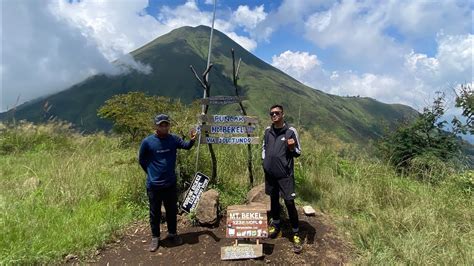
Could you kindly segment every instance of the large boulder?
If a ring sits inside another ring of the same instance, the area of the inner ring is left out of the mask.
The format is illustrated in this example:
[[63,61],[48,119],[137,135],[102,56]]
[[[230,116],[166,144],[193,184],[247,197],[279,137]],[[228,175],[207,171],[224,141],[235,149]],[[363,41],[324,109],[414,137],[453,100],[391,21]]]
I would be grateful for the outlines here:
[[248,192],[247,197],[247,203],[252,204],[256,203],[263,204],[266,206],[267,211],[270,211],[270,198],[269,196],[265,194],[265,184],[263,183],[254,187]]
[[202,194],[200,201],[196,210],[196,218],[199,224],[205,226],[212,226],[218,224],[218,214],[219,198],[219,194],[215,189],[210,189]]

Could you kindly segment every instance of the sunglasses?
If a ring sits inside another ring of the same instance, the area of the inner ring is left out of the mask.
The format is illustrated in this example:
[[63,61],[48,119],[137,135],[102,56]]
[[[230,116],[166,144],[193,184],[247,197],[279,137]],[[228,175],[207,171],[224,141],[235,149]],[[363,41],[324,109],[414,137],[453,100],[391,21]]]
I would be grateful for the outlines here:
[[278,111],[274,112],[270,112],[269,114],[270,116],[274,116],[274,115],[278,116],[282,113]]

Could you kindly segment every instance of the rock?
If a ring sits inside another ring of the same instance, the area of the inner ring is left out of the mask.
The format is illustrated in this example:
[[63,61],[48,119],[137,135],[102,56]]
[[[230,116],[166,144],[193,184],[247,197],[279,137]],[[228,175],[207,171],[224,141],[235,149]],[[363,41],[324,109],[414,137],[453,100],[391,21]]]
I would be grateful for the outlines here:
[[305,215],[310,216],[315,216],[315,212],[316,213],[314,209],[310,206],[308,205],[303,207],[303,212],[304,210]]
[[265,184],[263,183],[254,187],[248,192],[247,197],[247,201],[249,204],[256,203],[260,203],[265,205],[268,212],[270,209],[270,198],[269,196],[265,194]]
[[219,194],[216,190],[210,189],[202,194],[200,201],[196,210],[196,218],[200,225],[211,226],[215,225],[218,221],[218,214]]
[[39,178],[35,177],[31,177],[27,179],[26,179],[23,184],[23,187],[28,190],[35,190],[40,186],[41,182]]
[[77,258],[77,256],[73,254],[68,254],[65,258],[66,262],[68,262]]

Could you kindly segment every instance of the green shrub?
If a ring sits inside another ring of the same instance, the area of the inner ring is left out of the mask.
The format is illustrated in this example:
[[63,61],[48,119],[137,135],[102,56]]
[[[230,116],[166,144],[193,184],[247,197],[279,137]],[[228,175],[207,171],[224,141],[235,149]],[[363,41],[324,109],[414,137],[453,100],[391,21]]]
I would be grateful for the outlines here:
[[20,121],[17,125],[9,124],[0,124],[0,154],[5,155],[15,153],[22,153],[30,151],[65,149],[70,149],[73,145],[69,137],[72,136],[79,135],[73,129],[71,124],[61,121],[50,121],[45,124],[38,125],[25,121]]
[[[422,180],[432,181],[437,182],[444,174],[445,166],[455,166],[461,162],[461,149],[460,142],[453,132],[449,132],[445,129],[447,122],[442,120],[445,110],[444,94],[440,94],[434,101],[433,106],[424,109],[423,113],[412,123],[408,124],[402,124],[398,129],[384,137],[379,143],[379,148],[383,157],[400,172],[412,172],[412,174]],[[442,171],[440,174],[438,170]]]
[[442,161],[440,158],[433,154],[429,153],[425,153],[417,156],[411,159],[409,169],[411,174],[416,178],[422,181],[425,181],[433,184],[437,184],[453,173],[454,171],[453,167],[448,163]]
[[154,130],[153,119],[158,113],[167,113],[172,118],[172,126],[171,130],[177,134],[187,136],[191,126],[195,123],[197,114],[200,107],[196,102],[188,106],[184,105],[178,100],[173,100],[169,98],[156,96],[148,96],[142,92],[128,92],[130,93],[115,95],[104,103],[98,110],[98,116],[112,121],[114,131],[122,135],[128,136],[128,141],[134,143],[140,141]]
[[455,175],[455,181],[457,185],[458,188],[465,193],[469,195],[473,195],[474,193],[474,171],[470,170],[472,171],[466,171],[462,173]]

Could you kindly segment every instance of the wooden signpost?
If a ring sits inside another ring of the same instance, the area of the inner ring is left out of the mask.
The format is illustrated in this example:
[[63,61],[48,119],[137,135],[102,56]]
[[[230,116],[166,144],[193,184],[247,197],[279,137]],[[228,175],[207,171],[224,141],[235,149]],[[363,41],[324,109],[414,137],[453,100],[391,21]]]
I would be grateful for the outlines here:
[[235,103],[238,103],[246,99],[246,97],[242,96],[214,96],[210,97],[201,99],[201,103],[205,105],[223,105]]
[[268,236],[267,221],[267,211],[265,205],[235,205],[227,207],[226,234],[226,238],[265,238]]
[[254,124],[258,123],[258,119],[256,117],[250,116],[242,116],[222,115],[200,115],[199,118],[201,122],[210,123],[245,123],[250,124],[248,123]]
[[[267,214],[265,205],[261,204],[257,204],[253,205],[235,205],[227,207],[226,234],[226,238],[235,238],[235,244],[232,246],[227,246],[221,247],[221,260],[245,259],[256,258],[263,256],[263,247],[261,243],[259,243],[259,239],[268,237]],[[239,244],[238,239],[256,239],[256,244]]]
[[[210,61],[213,27],[212,25],[209,46],[209,52],[206,70],[202,73],[202,80],[191,65],[190,67],[196,78],[204,90],[203,98],[201,99],[202,107],[200,119],[200,129],[196,160],[196,172],[198,167],[199,155],[199,146],[202,142],[208,145],[212,163],[212,178],[215,183],[217,180],[217,158],[215,155],[212,144],[247,144],[248,154],[248,169],[250,184],[253,187],[252,155],[251,144],[256,144],[260,143],[258,137],[251,137],[255,130],[254,124],[258,122],[256,118],[247,116],[247,113],[242,102],[246,97],[240,96],[237,82],[239,78],[239,72],[241,60],[240,58],[236,68],[234,52],[232,48],[233,78],[233,84],[235,91],[235,96],[210,96],[210,85],[208,81],[209,73],[212,67]],[[266,207],[230,206],[228,210],[227,229],[227,237],[236,238],[235,246],[221,248],[221,260],[256,258],[263,256],[263,246],[259,242],[259,238],[264,238],[268,235],[267,226]],[[204,174],[197,173],[191,187],[188,191],[182,206],[183,211],[189,212],[196,207],[201,194],[206,188],[209,178],[203,180]],[[209,109],[209,105],[223,105],[235,103],[239,105],[242,116],[222,115],[207,115]],[[238,244],[238,240],[243,238],[248,239],[256,239],[256,245],[252,244]],[[209,134],[220,134],[239,135],[241,136],[218,137],[212,136]],[[214,124],[222,124],[217,126]]]
[[201,143],[212,144],[259,144],[260,142],[258,137],[207,137],[203,134],[201,137]]
[[209,182],[209,177],[208,177],[203,174],[199,172],[196,174],[190,187],[186,194],[182,205],[181,208],[184,212],[189,213],[196,208],[202,194],[205,189],[206,189]]
[[230,125],[204,125],[200,127],[200,130],[212,134],[253,134],[256,128],[255,126],[250,126]]

